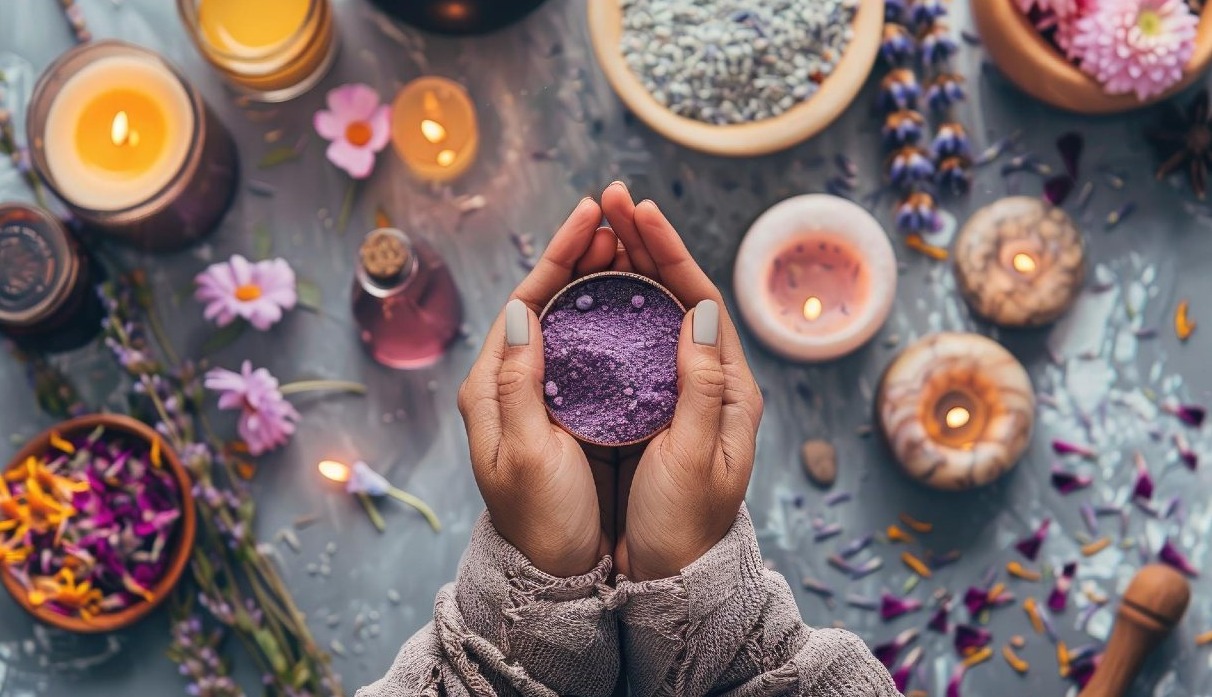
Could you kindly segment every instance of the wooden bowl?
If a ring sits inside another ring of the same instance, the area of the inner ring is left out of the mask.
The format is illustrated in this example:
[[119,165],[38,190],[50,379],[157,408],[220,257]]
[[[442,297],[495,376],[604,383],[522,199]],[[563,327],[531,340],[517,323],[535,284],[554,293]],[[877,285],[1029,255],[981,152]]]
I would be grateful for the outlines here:
[[622,33],[622,12],[619,0],[588,0],[589,31],[596,57],[607,79],[624,104],[640,119],[667,139],[689,148],[709,154],[736,157],[760,156],[786,149],[802,142],[828,127],[853,101],[870,73],[878,53],[884,17],[884,0],[860,0],[854,20],[854,36],[834,70],[811,97],[778,116],[745,124],[715,125],[677,115],[655,100],[626,62],[620,49]]
[[[0,565],[0,581],[20,606],[40,621],[58,628],[77,633],[90,634],[110,632],[129,627],[150,613],[167,598],[179,580],[190,559],[194,543],[197,522],[192,490],[192,480],[175,452],[170,447],[162,447],[163,463],[173,474],[180,490],[182,512],[179,528],[168,552],[172,555],[165,573],[151,589],[153,600],[139,603],[118,612],[100,614],[90,620],[56,614],[29,604],[25,589],[9,571],[6,566]],[[111,414],[94,414],[62,422],[40,434],[26,443],[9,462],[4,471],[20,466],[30,457],[39,457],[49,449],[52,431],[65,438],[84,432],[90,432],[99,426],[150,444],[158,435],[152,428],[129,417]]]
[[1195,51],[1185,69],[1183,80],[1164,93],[1142,102],[1134,94],[1108,95],[1097,81],[1066,59],[1055,46],[1040,34],[1012,0],[971,0],[970,5],[972,15],[987,52],[1002,73],[1025,93],[1052,106],[1076,113],[1092,115],[1121,113],[1146,106],[1171,97],[1196,81],[1212,60],[1212,11],[1203,12],[1198,26]]

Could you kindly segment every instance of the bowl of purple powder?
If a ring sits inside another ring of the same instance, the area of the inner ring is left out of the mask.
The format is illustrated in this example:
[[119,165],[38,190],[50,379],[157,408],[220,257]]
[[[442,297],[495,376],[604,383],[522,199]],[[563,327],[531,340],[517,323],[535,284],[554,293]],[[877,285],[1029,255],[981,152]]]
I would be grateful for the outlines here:
[[677,350],[685,309],[669,290],[644,276],[622,272],[603,272],[584,277],[563,288],[544,309],[540,317],[544,343],[545,365],[544,392],[547,409],[555,422],[583,442],[614,447],[644,442],[668,426],[672,419],[677,400]]

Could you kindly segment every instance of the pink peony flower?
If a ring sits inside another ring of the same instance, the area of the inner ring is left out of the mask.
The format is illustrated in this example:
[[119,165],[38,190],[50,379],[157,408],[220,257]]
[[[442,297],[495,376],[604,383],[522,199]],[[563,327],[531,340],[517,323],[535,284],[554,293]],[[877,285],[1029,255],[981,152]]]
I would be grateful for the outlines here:
[[218,368],[210,370],[205,376],[205,388],[221,393],[217,405],[222,409],[239,409],[238,432],[242,440],[247,444],[250,454],[257,456],[285,444],[294,432],[299,415],[295,409],[280,393],[278,380],[264,368],[253,370],[249,361],[244,361],[240,373]]
[[242,317],[259,330],[266,330],[281,319],[284,311],[292,309],[297,301],[296,281],[294,271],[284,259],[277,259],[252,263],[237,253],[229,261],[213,264],[195,278],[196,289],[195,298],[205,304],[204,317],[215,321],[219,327],[228,325],[237,317]]
[[390,107],[382,104],[378,93],[366,84],[350,84],[338,87],[330,91],[327,96],[328,110],[317,111],[313,123],[318,134],[331,142],[326,152],[327,158],[335,165],[344,170],[356,179],[363,179],[369,176],[373,168],[376,154],[384,148],[390,139]]
[[1099,81],[1108,94],[1134,93],[1142,101],[1161,93],[1181,80],[1184,67],[1193,53],[1198,20],[1184,0],[1102,0],[1088,14],[1077,20],[1070,50],[1082,70]]

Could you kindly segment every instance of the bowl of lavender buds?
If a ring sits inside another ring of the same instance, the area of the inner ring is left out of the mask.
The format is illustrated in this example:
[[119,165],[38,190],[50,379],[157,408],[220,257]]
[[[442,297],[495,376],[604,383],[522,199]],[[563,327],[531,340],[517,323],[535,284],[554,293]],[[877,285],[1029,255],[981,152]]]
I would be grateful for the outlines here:
[[841,115],[858,94],[877,57],[884,18],[884,0],[590,0],[588,8],[590,34],[597,60],[612,87],[629,110],[655,131],[678,144],[708,154],[737,157],[759,156],[787,149],[819,133]]
[[158,433],[136,420],[120,415],[98,414],[65,421],[31,440],[16,454],[0,476],[0,581],[18,603],[41,622],[75,633],[100,633],[126,628],[146,616],[170,594],[189,561],[197,528],[189,474]]

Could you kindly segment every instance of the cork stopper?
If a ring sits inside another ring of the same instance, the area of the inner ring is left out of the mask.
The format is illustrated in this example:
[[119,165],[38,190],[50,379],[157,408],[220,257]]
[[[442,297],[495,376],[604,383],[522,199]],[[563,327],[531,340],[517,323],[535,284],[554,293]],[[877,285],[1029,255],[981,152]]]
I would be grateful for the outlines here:
[[403,233],[397,229],[383,228],[371,232],[367,235],[360,248],[360,258],[367,275],[377,283],[384,284],[397,280],[408,271],[412,264],[412,252]]

